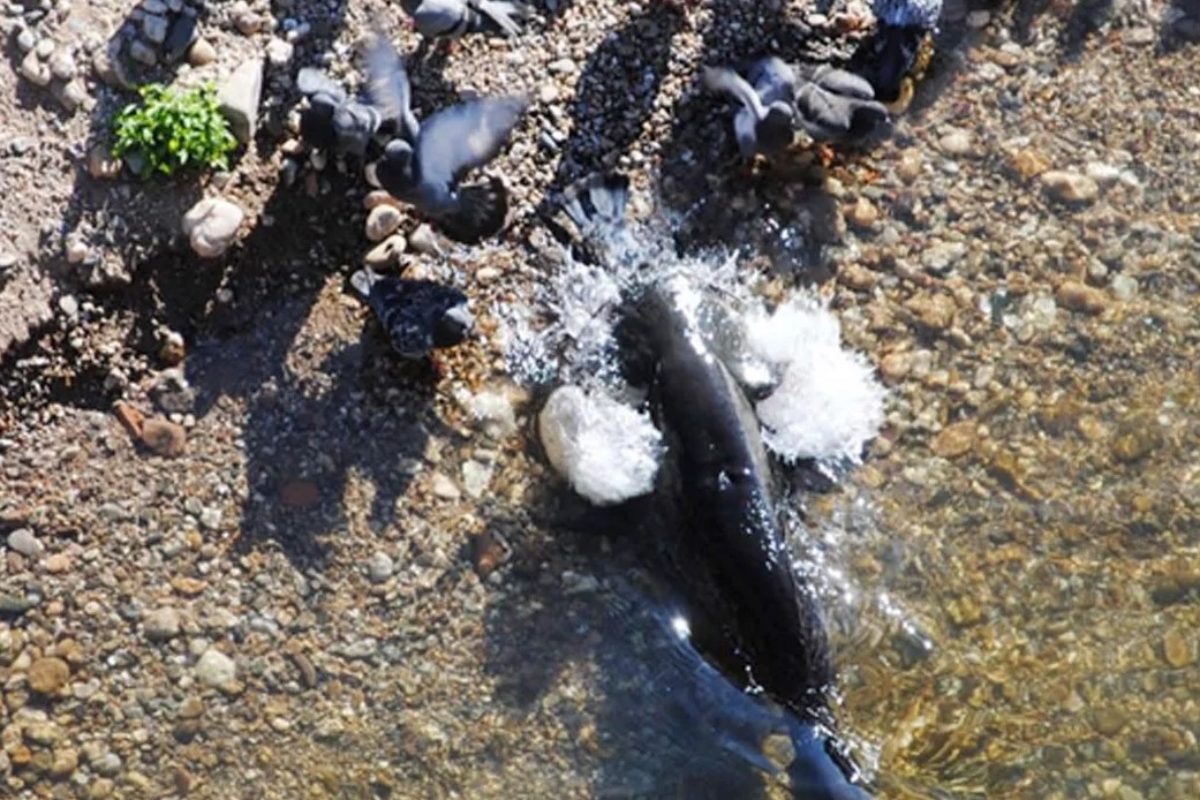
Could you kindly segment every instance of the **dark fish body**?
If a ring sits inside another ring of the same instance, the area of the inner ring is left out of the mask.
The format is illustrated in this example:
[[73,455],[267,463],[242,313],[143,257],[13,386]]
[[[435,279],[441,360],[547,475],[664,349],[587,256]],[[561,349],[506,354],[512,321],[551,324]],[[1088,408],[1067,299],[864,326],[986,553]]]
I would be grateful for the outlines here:
[[684,596],[692,641],[737,684],[762,691],[795,714],[790,730],[795,756],[786,768],[793,796],[807,800],[870,800],[870,795],[856,783],[856,770],[832,733],[826,694],[836,677],[816,596],[797,579],[775,511],[772,480],[757,420],[744,393],[722,361],[707,347],[695,315],[689,314],[669,288],[655,286],[634,304],[619,336],[635,363],[652,368],[651,399],[668,448],[656,490],[654,513],[664,525],[659,551]]
[[743,392],[722,362],[706,347],[696,322],[679,309],[669,290],[655,286],[638,302],[622,335],[626,342],[635,338],[653,366],[652,396],[659,422],[668,438],[668,457],[681,509],[678,540],[669,556],[697,614],[715,623],[733,643],[755,685],[805,718],[819,717],[825,705],[824,692],[834,679],[828,644],[814,595],[799,585],[775,511],[772,480],[756,417]]

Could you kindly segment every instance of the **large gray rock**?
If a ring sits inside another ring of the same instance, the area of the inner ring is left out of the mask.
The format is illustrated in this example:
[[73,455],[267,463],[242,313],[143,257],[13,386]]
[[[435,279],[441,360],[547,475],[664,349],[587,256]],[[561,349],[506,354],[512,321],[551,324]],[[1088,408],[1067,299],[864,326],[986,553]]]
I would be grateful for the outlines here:
[[252,58],[242,63],[225,81],[218,90],[218,101],[222,112],[230,122],[234,134],[242,144],[250,143],[256,128],[258,109],[261,97],[263,78],[263,60],[256,58]]

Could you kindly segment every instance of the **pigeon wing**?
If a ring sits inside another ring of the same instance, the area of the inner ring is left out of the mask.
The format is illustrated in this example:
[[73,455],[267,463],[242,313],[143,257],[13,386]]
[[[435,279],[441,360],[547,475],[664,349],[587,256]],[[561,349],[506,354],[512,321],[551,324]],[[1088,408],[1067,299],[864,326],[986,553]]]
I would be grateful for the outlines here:
[[468,171],[486,164],[498,154],[528,104],[524,97],[502,97],[481,99],[459,104],[443,110],[428,118],[422,126],[416,154],[422,182],[433,184],[453,184]]
[[814,82],[823,89],[838,95],[866,100],[874,100],[874,90],[870,83],[862,77],[848,71],[834,68],[819,70],[814,76]]
[[379,110],[385,119],[399,122],[403,131],[415,139],[419,131],[419,125],[411,108],[411,87],[403,61],[387,38],[381,33],[376,33],[374,42],[367,53],[368,89],[372,104]]
[[725,67],[707,67],[703,70],[702,79],[705,87],[714,92],[723,92],[729,94],[753,113],[756,119],[761,119],[766,113],[760,98],[751,85],[743,78],[733,70]]

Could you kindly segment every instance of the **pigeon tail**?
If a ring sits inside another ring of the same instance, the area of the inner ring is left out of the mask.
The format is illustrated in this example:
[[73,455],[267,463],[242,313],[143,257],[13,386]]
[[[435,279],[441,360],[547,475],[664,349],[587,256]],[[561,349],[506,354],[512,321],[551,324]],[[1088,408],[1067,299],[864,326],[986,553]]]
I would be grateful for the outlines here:
[[492,178],[488,183],[460,186],[457,191],[458,201],[454,210],[438,218],[441,228],[452,239],[467,244],[474,244],[499,232],[506,222],[508,213],[508,195],[503,183],[499,178]]
[[629,189],[629,178],[617,173],[590,175],[572,184],[563,191],[562,202],[563,209],[576,225],[585,233],[601,226],[616,228],[623,224]]
[[485,25],[488,21],[506,36],[511,37],[519,35],[522,31],[519,22],[527,19],[532,15],[532,11],[526,4],[512,0],[477,0],[473,4],[484,19]]

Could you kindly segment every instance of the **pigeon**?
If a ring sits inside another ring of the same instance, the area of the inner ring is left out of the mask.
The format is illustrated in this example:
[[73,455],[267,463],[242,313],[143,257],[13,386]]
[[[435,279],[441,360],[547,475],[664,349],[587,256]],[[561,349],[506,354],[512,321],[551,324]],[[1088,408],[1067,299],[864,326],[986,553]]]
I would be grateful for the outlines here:
[[367,58],[372,103],[387,117],[400,120],[401,135],[386,143],[382,157],[367,167],[367,180],[437,221],[450,237],[470,244],[495,233],[503,226],[508,210],[507,193],[500,179],[492,179],[486,184],[459,186],[459,180],[469,171],[489,163],[500,151],[528,105],[527,98],[514,96],[481,98],[448,107],[419,122],[411,112],[408,82],[401,60],[387,39],[379,35]]
[[875,100],[872,86],[867,80],[851,72],[822,65],[804,76],[803,82],[796,94],[796,123],[818,142],[838,141],[848,143],[859,143],[881,135],[890,129],[891,122],[888,108]]
[[747,79],[728,67],[707,67],[703,73],[703,84],[711,91],[728,93],[741,104],[734,117],[735,136],[743,157],[750,158],[756,153],[771,154],[778,153],[790,145],[794,138],[795,111],[793,104],[796,87],[796,76],[792,67],[778,57],[772,56],[760,60],[751,66]]
[[875,89],[875,99],[887,103],[895,103],[901,99],[906,77],[916,63],[921,44],[927,35],[935,31],[942,9],[942,0],[873,0],[872,8],[878,24],[875,33],[866,40],[852,60]]
[[401,0],[402,9],[411,17],[418,32],[428,38],[455,39],[469,33],[500,33],[511,38],[521,33],[520,21],[527,19],[532,13],[526,4],[512,0]]
[[348,99],[345,89],[318,69],[306,67],[297,76],[297,87],[308,100],[307,107],[300,113],[300,131],[302,139],[309,145],[318,149],[364,157],[372,141],[386,120],[381,112],[371,105]]
[[383,326],[395,350],[404,358],[419,359],[431,355],[434,350],[456,346],[466,339],[474,324],[467,296],[456,288],[428,280],[418,280],[379,275],[367,267],[351,276],[351,285],[365,300]]

